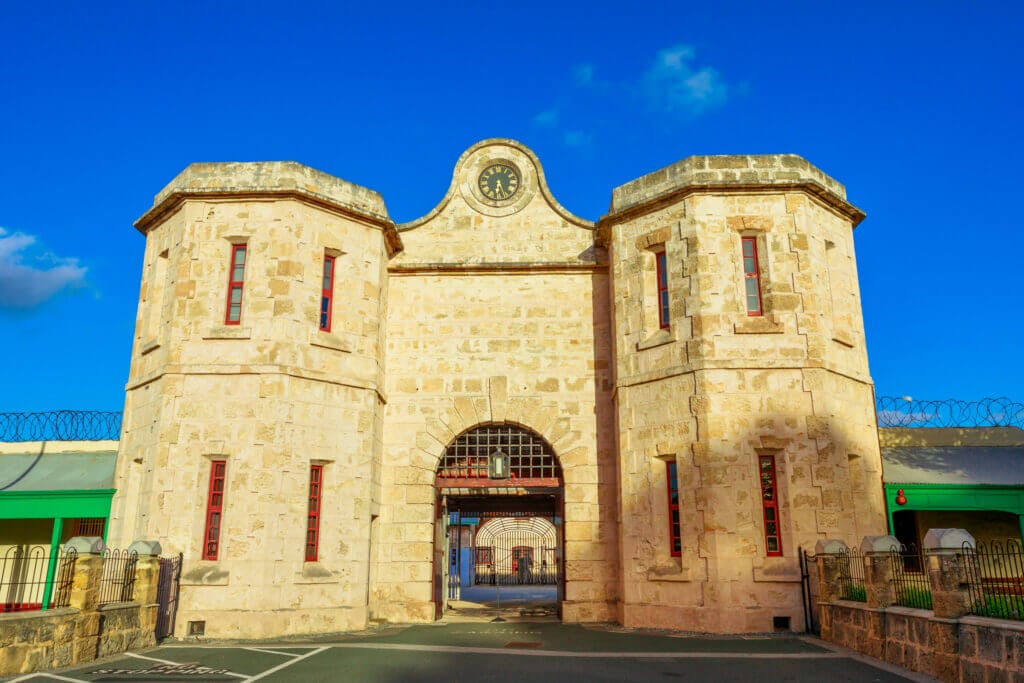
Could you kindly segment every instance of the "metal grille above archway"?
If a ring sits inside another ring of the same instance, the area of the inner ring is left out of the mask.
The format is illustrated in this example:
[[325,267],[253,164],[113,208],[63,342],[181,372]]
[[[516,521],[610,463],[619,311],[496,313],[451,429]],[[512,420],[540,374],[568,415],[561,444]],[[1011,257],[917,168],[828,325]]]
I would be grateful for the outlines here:
[[[470,488],[474,489],[489,488],[497,489],[559,487],[562,483],[562,473],[553,449],[544,439],[532,431],[512,425],[485,425],[476,427],[458,436],[447,448],[437,468],[437,487],[447,489]],[[499,476],[505,472],[496,472],[492,459],[505,461],[507,468],[507,477]]]

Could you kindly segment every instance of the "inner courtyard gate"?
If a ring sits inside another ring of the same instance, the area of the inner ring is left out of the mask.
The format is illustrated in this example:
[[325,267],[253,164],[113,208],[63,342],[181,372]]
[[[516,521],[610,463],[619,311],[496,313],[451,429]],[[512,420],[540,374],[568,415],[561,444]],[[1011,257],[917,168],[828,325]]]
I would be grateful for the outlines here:
[[442,618],[449,601],[472,598],[482,602],[491,601],[487,591],[465,589],[494,586],[499,602],[501,587],[547,587],[554,590],[532,592],[533,597],[549,596],[559,606],[564,595],[563,512],[563,480],[558,460],[549,444],[536,433],[518,426],[489,424],[475,427],[458,436],[447,448],[436,472],[437,508],[435,535],[434,586],[435,618]]

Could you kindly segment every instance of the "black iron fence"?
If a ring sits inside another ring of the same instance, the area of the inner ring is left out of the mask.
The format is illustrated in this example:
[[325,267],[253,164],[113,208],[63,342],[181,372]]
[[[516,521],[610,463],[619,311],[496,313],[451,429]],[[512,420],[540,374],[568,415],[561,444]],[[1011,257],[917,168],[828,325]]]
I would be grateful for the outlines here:
[[900,546],[891,548],[890,555],[896,603],[902,606],[921,609],[932,609],[932,597],[930,583],[927,571],[926,559],[914,544],[908,546]]
[[112,549],[108,548],[103,551],[103,564],[102,577],[100,583],[98,605],[120,602],[127,602],[132,600],[134,595],[135,569],[137,561],[137,552]]
[[864,556],[855,546],[845,550],[841,555],[841,571],[839,579],[842,599],[861,602],[867,602],[867,595],[865,585],[865,577]]
[[51,441],[85,441],[118,440],[121,432],[122,413],[118,411],[85,411],[64,410],[45,412],[0,412],[0,442]]
[[976,401],[966,401],[954,399],[938,400],[915,400],[910,397],[896,397],[885,396],[876,398],[876,410],[879,427],[900,427],[923,428],[954,427],[962,428],[983,427],[1015,427],[1024,429],[1024,404],[1005,397],[987,398]]
[[155,628],[155,634],[158,641],[174,633],[177,603],[183,558],[183,554],[179,553],[176,557],[159,557],[159,570],[157,594],[158,611]]
[[16,545],[7,549],[0,558],[0,612],[39,611],[47,600],[47,588],[50,564],[54,563],[54,575],[50,581],[49,608],[68,607],[74,568],[77,555],[74,549],[60,550],[54,559],[49,547],[38,545]]
[[972,609],[975,615],[1014,620],[1024,620],[1024,554],[1021,543],[1013,540],[1004,541],[977,542],[974,548],[964,543],[963,550]]

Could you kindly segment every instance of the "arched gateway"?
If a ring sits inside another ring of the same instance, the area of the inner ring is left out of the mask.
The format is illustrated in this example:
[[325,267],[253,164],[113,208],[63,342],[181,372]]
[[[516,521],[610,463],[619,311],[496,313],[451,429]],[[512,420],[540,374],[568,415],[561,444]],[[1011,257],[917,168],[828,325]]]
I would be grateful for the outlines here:
[[[551,445],[534,431],[512,424],[488,424],[474,427],[462,433],[447,446],[436,471],[437,509],[435,529],[434,589],[435,617],[441,618],[450,601],[462,599],[464,590],[484,586],[553,586],[552,601],[560,605],[564,591],[564,555],[562,551],[563,483],[561,467]],[[466,591],[480,600],[487,601],[487,593],[478,589]]]

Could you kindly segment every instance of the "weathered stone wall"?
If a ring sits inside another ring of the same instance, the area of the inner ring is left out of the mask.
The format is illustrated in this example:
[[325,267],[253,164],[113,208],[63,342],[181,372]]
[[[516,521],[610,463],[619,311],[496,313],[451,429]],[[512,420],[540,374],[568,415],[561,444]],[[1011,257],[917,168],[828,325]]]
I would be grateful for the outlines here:
[[[842,188],[798,157],[696,157],[615,190],[611,214],[600,221],[611,253],[618,414],[624,623],[717,631],[771,631],[774,616],[788,616],[794,629],[802,624],[797,551],[826,535],[876,533],[884,529],[880,460],[853,250],[852,227],[862,214],[845,202]],[[757,456],[774,455],[777,471],[783,557],[766,557]],[[740,242],[744,236],[757,239],[763,315],[747,315]],[[670,557],[665,462],[678,462],[682,557]],[[670,328],[659,328],[653,293],[656,251],[666,252]]]
[[[98,538],[84,539],[78,537],[68,543],[80,551],[74,569],[69,607],[43,611],[0,614],[0,676],[50,670],[82,663],[127,650],[152,646],[155,642],[155,626],[158,607],[156,601],[159,566],[159,558],[149,555],[140,555],[136,564],[134,582],[134,601],[98,606],[100,583],[103,571],[103,559],[98,553],[101,544]],[[159,544],[147,544],[158,552]]]
[[[310,185],[324,174],[296,165],[227,164],[189,168],[159,195],[157,205],[137,224],[148,239],[117,475],[118,491],[112,511],[109,541],[116,546],[139,536],[159,537],[167,550],[185,552],[177,623],[205,620],[207,636],[257,638],[275,634],[336,631],[365,625],[370,516],[375,500],[374,478],[380,455],[380,425],[387,243],[395,234],[378,195],[336,179],[316,188]],[[216,561],[201,560],[211,461],[226,460],[224,510]],[[319,562],[303,562],[310,465],[324,464]],[[247,244],[241,324],[225,325],[228,272],[232,244]],[[324,253],[337,258],[331,331],[318,330]]]

